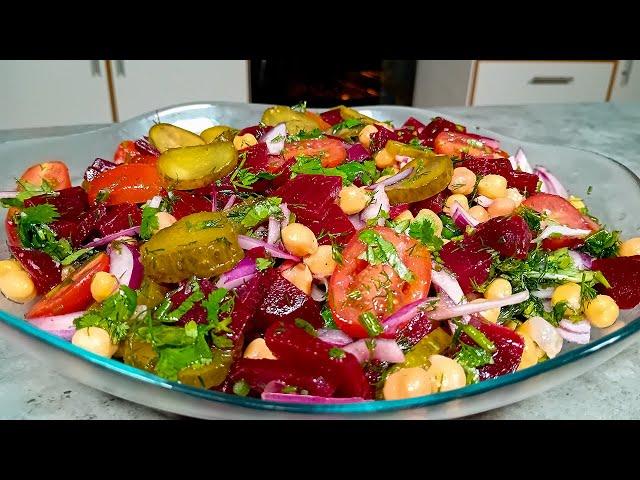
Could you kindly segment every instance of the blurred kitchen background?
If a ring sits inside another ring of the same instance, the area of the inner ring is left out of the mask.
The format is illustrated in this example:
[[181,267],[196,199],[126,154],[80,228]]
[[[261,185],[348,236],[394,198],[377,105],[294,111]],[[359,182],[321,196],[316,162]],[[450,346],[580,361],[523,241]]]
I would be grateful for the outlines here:
[[255,60],[4,60],[0,62],[0,129],[26,128],[86,124],[101,124],[125,120],[143,113],[180,103],[200,101],[232,101],[292,105],[304,99],[312,107],[330,107],[339,104],[351,105],[395,104],[420,107],[506,105],[549,103],[610,102],[640,102],[640,60],[558,61],[413,60],[337,61]]

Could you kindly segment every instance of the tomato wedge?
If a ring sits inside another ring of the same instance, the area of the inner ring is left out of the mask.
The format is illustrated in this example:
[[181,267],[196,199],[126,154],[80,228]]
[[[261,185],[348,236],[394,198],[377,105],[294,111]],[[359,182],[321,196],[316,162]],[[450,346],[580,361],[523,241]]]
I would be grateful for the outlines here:
[[500,150],[495,150],[485,145],[477,139],[464,133],[449,131],[442,131],[436,137],[434,141],[434,149],[437,154],[441,154],[460,157],[462,153],[466,153],[474,157],[484,158],[488,159],[508,157],[506,153]]
[[284,151],[284,156],[287,160],[301,155],[310,156],[319,156],[323,167],[328,168],[335,167],[342,164],[346,159],[346,150],[341,141],[333,138],[324,138],[322,139],[304,140],[287,144]]
[[123,203],[139,203],[144,202],[159,194],[163,186],[163,182],[155,166],[143,164],[122,164],[115,168],[103,172],[96,176],[87,186],[87,192],[90,202],[94,204],[100,191],[105,191],[109,193],[104,201],[108,206]]
[[85,310],[93,301],[90,288],[93,277],[97,272],[104,271],[108,271],[110,266],[109,257],[104,253],[99,253],[84,264],[81,268],[68,277],[38,301],[25,316],[27,318],[34,318],[46,316],[60,315]]
[[55,191],[69,188],[72,186],[68,168],[62,161],[53,161],[51,162],[45,162],[32,166],[25,171],[20,178],[21,181],[27,182],[33,185],[40,186],[44,179]]
[[539,213],[546,212],[549,218],[562,225],[576,229],[588,229],[592,231],[596,231],[600,229],[599,225],[578,210],[567,200],[560,196],[546,193],[536,193],[525,200],[521,203]]
[[380,322],[404,306],[427,296],[431,281],[431,258],[428,249],[406,235],[398,234],[388,227],[375,227],[374,229],[387,241],[393,244],[400,258],[413,275],[413,280],[408,282],[401,279],[392,267],[386,264],[372,265],[358,258],[368,247],[356,236],[349,242],[343,251],[343,262],[336,269],[330,279],[328,301],[335,320],[339,328],[352,337],[361,338],[367,337],[368,333],[359,320],[361,314],[368,312],[374,313]]
[[120,143],[114,155],[114,163],[119,164],[128,163],[139,163],[152,165],[156,165],[157,163],[158,156],[149,154],[142,153],[137,147],[135,142],[131,140],[126,140]]

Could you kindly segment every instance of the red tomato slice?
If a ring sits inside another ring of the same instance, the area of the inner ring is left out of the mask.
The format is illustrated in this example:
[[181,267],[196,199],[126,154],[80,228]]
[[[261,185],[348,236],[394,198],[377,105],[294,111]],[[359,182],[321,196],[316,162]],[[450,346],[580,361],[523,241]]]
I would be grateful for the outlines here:
[[90,288],[91,282],[95,274],[102,271],[107,272],[110,266],[109,257],[104,253],[98,253],[73,274],[64,280],[38,301],[25,316],[27,318],[34,318],[46,316],[60,315],[85,310],[93,301]]
[[459,157],[463,152],[475,157],[486,158],[501,158],[505,156],[505,152],[495,150],[485,145],[477,139],[469,135],[463,133],[450,131],[443,131],[438,134],[434,141],[434,149],[437,154],[441,154]]
[[115,168],[105,171],[101,173],[88,183],[87,192],[90,202],[94,203],[100,191],[108,191],[109,194],[105,201],[107,205],[113,205],[123,203],[139,203],[144,202],[159,194],[163,185],[163,182],[155,166],[142,164],[122,164]]
[[392,229],[384,227],[373,228],[386,240],[392,243],[404,263],[415,277],[411,282],[403,281],[389,265],[371,265],[357,258],[366,250],[366,245],[356,236],[349,242],[343,251],[343,263],[337,267],[330,279],[328,301],[334,317],[339,328],[352,337],[363,338],[369,335],[358,319],[363,312],[373,312],[380,321],[389,316],[404,306],[427,296],[431,281],[431,259],[429,251],[408,236],[395,233]]
[[131,140],[126,140],[120,143],[114,155],[114,163],[118,164],[129,163],[139,163],[152,165],[156,165],[158,156],[154,155],[141,153],[137,147],[135,142]]
[[69,188],[72,186],[68,168],[62,161],[53,161],[51,162],[45,162],[32,166],[25,171],[20,178],[20,180],[24,181],[37,186],[41,186],[44,179],[51,185],[54,190],[61,190]]
[[588,229],[596,232],[600,227],[592,220],[585,216],[579,211],[567,200],[557,195],[545,193],[537,193],[524,200],[522,204],[540,213],[545,212],[549,218],[563,225],[576,229]]
[[7,238],[7,242],[10,247],[17,247],[21,246],[21,244],[17,230],[17,227],[13,220],[14,215],[20,210],[14,207],[10,207],[7,212],[5,220],[5,229]]
[[341,141],[331,138],[324,138],[322,139],[305,140],[291,143],[285,146],[284,156],[287,160],[300,155],[311,156],[320,156],[322,165],[325,168],[335,167],[342,164],[346,159],[346,150]]

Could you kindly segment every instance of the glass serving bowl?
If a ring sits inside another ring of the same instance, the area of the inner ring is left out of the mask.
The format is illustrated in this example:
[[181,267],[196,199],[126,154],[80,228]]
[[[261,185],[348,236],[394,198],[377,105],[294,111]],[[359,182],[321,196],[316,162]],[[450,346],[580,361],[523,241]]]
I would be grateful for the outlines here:
[[[19,305],[0,298],[0,334],[7,341],[27,351],[49,368],[65,376],[113,395],[160,410],[200,418],[369,418],[432,419],[453,418],[473,414],[513,403],[546,390],[586,372],[619,353],[639,338],[640,326],[640,308],[622,311],[617,322],[606,330],[593,329],[591,342],[585,345],[567,344],[557,357],[527,369],[456,390],[406,400],[365,402],[334,405],[308,405],[270,402],[195,388],[172,382],[114,360],[98,356],[30,325],[22,318],[29,305]],[[167,122],[198,132],[215,125],[243,126],[257,123],[266,105],[219,102],[180,105],[140,116],[122,123],[80,134],[0,143],[0,159],[4,172],[0,190],[13,190],[15,180],[30,164],[55,159],[64,160],[69,167],[74,185],[80,184],[84,170],[95,157],[111,158],[118,143],[124,139],[140,138],[155,122]],[[622,231],[625,237],[634,236],[640,228],[640,219],[631,209],[640,204],[640,180],[627,168],[614,160],[592,152],[556,146],[522,142],[482,129],[477,129],[462,117],[442,116],[467,126],[469,130],[501,140],[504,150],[514,152],[520,146],[524,149],[530,162],[548,167],[572,193],[585,197],[592,213],[608,225]],[[358,108],[363,114],[400,125],[411,115],[427,123],[437,112],[407,107],[375,106]],[[1,229],[0,258],[8,258],[5,231]],[[587,198],[586,192],[591,185],[593,190]]]

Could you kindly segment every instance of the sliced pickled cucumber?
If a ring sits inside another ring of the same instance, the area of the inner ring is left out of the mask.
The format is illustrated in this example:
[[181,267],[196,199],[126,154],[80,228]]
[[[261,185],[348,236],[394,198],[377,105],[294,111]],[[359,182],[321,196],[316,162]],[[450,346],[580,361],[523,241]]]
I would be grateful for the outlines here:
[[[212,143],[213,141],[230,141],[226,139],[226,132],[233,130],[237,132],[237,130],[230,128],[232,127],[221,125],[211,127],[201,132],[200,136],[204,141],[206,143]],[[231,139],[235,136],[235,132],[231,138]],[[220,140],[217,138],[221,136]]]
[[298,134],[301,130],[310,131],[321,127],[313,118],[308,116],[303,113],[293,110],[289,107],[283,106],[275,106],[269,108],[264,111],[261,120],[265,125],[274,126],[280,123],[285,123],[288,134]]
[[451,345],[452,337],[441,328],[438,327],[423,338],[405,354],[405,360],[403,363],[394,365],[389,373],[392,373],[403,368],[421,367],[426,368],[430,367],[429,356],[442,353]]
[[146,305],[149,309],[153,308],[159,304],[164,300],[165,296],[169,289],[157,283],[147,276],[145,276],[139,289],[138,290],[138,305]]
[[155,371],[155,367],[158,360],[158,355],[151,344],[141,339],[137,335],[133,334],[125,339],[124,344],[123,361],[127,364],[146,371],[153,372]]
[[141,247],[141,260],[146,275],[158,283],[176,283],[194,276],[207,278],[228,271],[242,259],[244,254],[237,241],[237,232],[233,223],[222,212],[199,212],[184,217],[169,227],[162,229]]
[[194,133],[171,124],[161,123],[153,125],[149,131],[149,139],[154,146],[162,153],[170,149],[189,146],[203,145],[205,142],[202,138]]
[[342,105],[338,107],[341,115],[344,120],[355,119],[360,120],[364,125],[379,123],[379,120],[374,119],[363,114],[351,108]]
[[413,168],[413,172],[405,179],[393,185],[387,186],[385,190],[391,204],[410,203],[420,201],[435,195],[447,188],[452,178],[453,166],[450,157],[443,155],[435,155],[428,152],[422,152],[406,165],[401,171],[403,171],[409,168]]
[[232,350],[223,350],[214,347],[212,350],[212,361],[208,364],[196,367],[188,367],[181,370],[178,374],[178,379],[181,383],[192,386],[208,389],[212,387],[220,385],[225,379],[230,369],[233,358]]
[[172,188],[180,190],[187,190],[199,188],[210,184],[214,181],[225,176],[234,169],[238,161],[238,153],[232,144],[224,142],[215,142],[210,144],[170,149],[159,156],[157,165],[159,171]]

